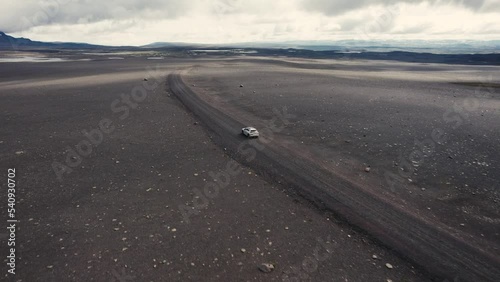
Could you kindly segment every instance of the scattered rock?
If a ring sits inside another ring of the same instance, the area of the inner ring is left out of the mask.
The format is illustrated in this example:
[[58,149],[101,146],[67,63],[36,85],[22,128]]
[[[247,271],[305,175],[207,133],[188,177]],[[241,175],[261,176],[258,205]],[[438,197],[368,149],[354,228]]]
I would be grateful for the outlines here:
[[242,88],[244,87],[241,83],[239,87]]
[[365,170],[365,172],[370,172],[371,170],[371,168],[370,167],[366,167]]
[[285,227],[285,230],[289,230],[289,227]]
[[25,153],[24,151],[18,151],[14,153],[17,155],[21,155]]
[[195,122],[192,124],[197,125],[198,125],[198,122]]
[[241,247],[241,252],[244,253],[246,253],[246,249],[242,248]]
[[148,79],[146,78],[144,78],[144,81],[148,81]]
[[263,263],[257,268],[261,271],[265,273],[269,273],[273,271],[275,268],[276,267],[272,264],[268,263]]
[[171,231],[172,232],[176,232],[178,230],[176,228],[172,228]]
[[374,259],[378,259],[378,256],[374,254],[375,255],[372,255],[373,260]]
[[53,267],[53,265],[48,265],[47,267],[48,269],[52,269]]
[[427,191],[425,190],[427,189],[422,187],[421,190],[423,191]]
[[393,266],[391,264],[387,263],[384,265],[389,269],[393,269]]

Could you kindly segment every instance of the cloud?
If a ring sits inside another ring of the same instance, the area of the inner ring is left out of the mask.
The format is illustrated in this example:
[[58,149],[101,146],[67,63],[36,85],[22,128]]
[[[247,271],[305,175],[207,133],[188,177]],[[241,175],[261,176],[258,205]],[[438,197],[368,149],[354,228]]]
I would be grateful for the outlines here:
[[419,24],[407,26],[404,26],[400,28],[396,28],[391,32],[394,34],[418,34],[422,32],[424,32],[432,28],[432,24],[428,23],[421,23]]
[[158,41],[205,43],[226,43],[260,41],[301,40],[315,40],[330,41],[346,39],[402,39],[406,38],[421,39],[437,38],[486,39],[500,39],[500,21],[498,0],[384,0],[180,0],[22,0],[3,0],[0,22],[0,30],[15,35],[43,41],[72,41],[111,45],[140,45]]
[[364,19],[356,18],[346,18],[344,19],[339,21],[341,28],[341,30],[346,31],[350,31],[354,30],[365,23],[365,21]]
[[[426,2],[432,4],[444,4],[462,6],[479,12],[489,0],[429,0],[425,1],[417,0],[303,0],[301,4],[303,8],[310,11],[319,12],[328,15],[339,15],[354,10],[378,5],[385,6],[389,6],[399,4],[407,4],[405,3],[416,4]],[[489,2],[487,6],[491,6]],[[496,0],[492,0],[491,2]]]
[[25,0],[21,1],[13,0],[7,0],[7,4],[3,4],[2,10],[2,16],[0,19],[0,30],[7,32],[18,32],[39,26],[58,24],[66,24],[93,23],[106,20],[139,19],[174,18],[186,13],[191,8],[189,1],[177,0],[150,0],[146,1],[136,0],[108,0],[104,1],[98,0]]

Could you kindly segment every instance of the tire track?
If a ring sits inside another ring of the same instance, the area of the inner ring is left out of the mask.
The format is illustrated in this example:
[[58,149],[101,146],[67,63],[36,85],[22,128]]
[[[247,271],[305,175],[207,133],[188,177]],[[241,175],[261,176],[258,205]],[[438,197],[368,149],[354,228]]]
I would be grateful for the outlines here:
[[255,160],[248,162],[238,154],[238,146],[247,139],[238,134],[244,125],[221,110],[212,106],[202,99],[184,83],[179,72],[168,75],[168,84],[173,94],[208,127],[213,134],[212,138],[218,145],[222,146],[237,160],[273,180],[286,185],[321,208],[331,211],[341,216],[349,223],[362,229],[382,243],[423,268],[437,278],[464,281],[500,281],[500,260],[486,250],[482,250],[450,233],[441,225],[416,216],[376,196],[361,189],[351,182],[321,168],[313,162],[276,143],[266,144],[266,149],[259,151]]

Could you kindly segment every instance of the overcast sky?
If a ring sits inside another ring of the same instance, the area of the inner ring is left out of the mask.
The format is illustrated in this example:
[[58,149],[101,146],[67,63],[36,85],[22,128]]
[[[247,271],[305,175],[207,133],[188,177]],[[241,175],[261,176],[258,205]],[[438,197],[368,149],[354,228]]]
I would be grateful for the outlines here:
[[157,42],[223,43],[302,40],[383,39],[472,39],[481,40],[500,39],[500,0],[430,0],[426,1],[408,0],[2,0],[2,16],[0,20],[0,30],[13,35],[27,37],[35,40],[84,42],[111,45],[140,45]]

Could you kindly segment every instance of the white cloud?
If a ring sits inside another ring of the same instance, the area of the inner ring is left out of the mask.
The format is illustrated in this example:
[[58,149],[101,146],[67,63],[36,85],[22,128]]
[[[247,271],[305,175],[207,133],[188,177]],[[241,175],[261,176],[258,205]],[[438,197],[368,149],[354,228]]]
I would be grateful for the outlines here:
[[427,1],[399,0],[307,0],[277,0],[273,1],[261,0],[170,0],[110,0],[106,1],[90,0],[28,0],[22,1],[8,0],[3,9],[3,16],[0,20],[0,30],[37,40],[50,41],[71,41],[113,45],[140,45],[158,41],[219,43],[261,41],[300,40],[378,39],[500,39],[500,17],[498,9],[498,0],[431,0]]
[[428,0],[424,1],[420,0],[303,0],[301,3],[302,7],[309,10],[316,11],[329,15],[335,15],[344,13],[350,11],[371,6],[380,6],[378,5],[389,6],[399,4],[422,4],[420,3],[436,5],[451,5],[465,8],[477,11],[481,11],[485,8],[493,8],[496,1],[498,10],[498,0]]

